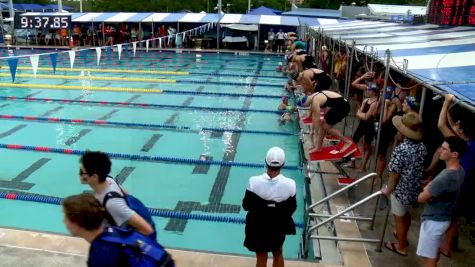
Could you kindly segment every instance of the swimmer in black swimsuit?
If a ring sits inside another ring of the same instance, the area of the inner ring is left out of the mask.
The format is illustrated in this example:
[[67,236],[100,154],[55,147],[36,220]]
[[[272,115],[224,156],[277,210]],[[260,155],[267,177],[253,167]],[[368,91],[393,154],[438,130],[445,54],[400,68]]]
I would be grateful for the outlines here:
[[[315,75],[314,79],[316,83],[314,91],[315,93],[309,97],[307,101],[310,107],[314,132],[313,139],[314,147],[308,151],[311,153],[321,151],[324,137],[328,134],[336,136],[345,143],[338,153],[344,153],[352,144],[352,142],[344,137],[340,131],[334,128],[335,125],[348,115],[350,108],[349,104],[340,94],[328,90],[332,84],[331,78],[323,72]],[[320,112],[323,108],[327,111],[323,119],[320,118]],[[348,155],[343,155],[344,157]]]
[[[371,156],[372,152],[372,148],[371,144],[376,135],[375,127],[374,124],[377,111],[378,103],[379,90],[378,86],[374,83],[369,86],[367,93],[367,98],[364,99],[361,107],[357,110],[356,117],[360,120],[357,128],[354,133],[352,138],[354,143],[357,144],[363,136],[364,137],[363,148],[363,161],[360,167],[359,172],[363,172],[367,170],[367,165]],[[348,167],[355,167],[355,162],[353,159],[351,163]]]

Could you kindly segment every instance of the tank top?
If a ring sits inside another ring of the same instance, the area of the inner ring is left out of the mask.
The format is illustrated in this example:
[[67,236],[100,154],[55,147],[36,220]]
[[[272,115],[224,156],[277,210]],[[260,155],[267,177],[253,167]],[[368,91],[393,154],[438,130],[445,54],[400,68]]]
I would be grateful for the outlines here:
[[[363,107],[363,113],[367,113],[369,110],[372,104],[376,102],[377,101],[378,101],[377,99],[375,100],[374,101],[369,103],[369,100],[365,102],[364,106]],[[372,116],[367,120],[364,122],[373,123],[374,119],[374,116]]]

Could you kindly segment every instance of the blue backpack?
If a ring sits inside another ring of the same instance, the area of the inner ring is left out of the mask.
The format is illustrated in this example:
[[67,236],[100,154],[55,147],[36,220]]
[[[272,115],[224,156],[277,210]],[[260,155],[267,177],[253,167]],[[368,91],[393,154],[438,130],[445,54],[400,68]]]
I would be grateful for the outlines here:
[[127,261],[127,266],[134,267],[175,267],[174,261],[169,253],[156,241],[134,230],[115,227],[108,227],[104,232],[104,234],[100,235],[99,240],[104,242],[118,244],[121,250],[121,258]]
[[[126,202],[129,208],[133,210],[151,225],[154,230],[154,234],[151,235],[152,239],[156,237],[156,231],[155,224],[150,213],[148,209],[140,200],[133,196],[129,194],[127,194],[121,189],[123,195],[122,195],[115,191],[108,192],[105,196],[103,202],[104,209],[108,200],[112,198],[123,198]],[[118,226],[112,217],[106,210],[106,219],[111,226]]]

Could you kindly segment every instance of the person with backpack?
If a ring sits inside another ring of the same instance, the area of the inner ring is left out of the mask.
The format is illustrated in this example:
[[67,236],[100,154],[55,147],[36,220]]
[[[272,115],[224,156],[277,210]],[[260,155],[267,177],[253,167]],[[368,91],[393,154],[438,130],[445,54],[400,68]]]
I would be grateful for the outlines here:
[[153,239],[139,233],[135,230],[115,227],[104,227],[103,223],[105,214],[105,209],[96,197],[89,193],[82,193],[82,194],[70,196],[64,199],[62,203],[64,218],[64,223],[71,235],[83,238],[90,244],[87,267],[150,267],[154,266],[171,267],[175,266],[174,261],[164,248]]
[[143,234],[156,240],[156,233],[153,221],[148,210],[139,200],[128,194],[109,176],[112,164],[109,158],[105,153],[88,151],[80,158],[80,171],[79,169],[80,181],[83,184],[87,184],[94,190],[94,195],[104,207],[106,212],[105,217],[106,226],[117,226],[127,228],[132,228]]

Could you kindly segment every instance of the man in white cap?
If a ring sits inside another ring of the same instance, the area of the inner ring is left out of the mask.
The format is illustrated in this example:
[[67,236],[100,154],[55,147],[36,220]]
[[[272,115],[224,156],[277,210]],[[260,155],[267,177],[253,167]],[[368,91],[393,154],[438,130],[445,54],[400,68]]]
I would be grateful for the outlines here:
[[272,147],[267,153],[265,160],[267,171],[262,175],[250,177],[242,205],[244,210],[248,211],[246,218],[245,237],[244,246],[256,253],[257,262],[255,266],[259,267],[266,266],[269,251],[273,253],[273,267],[284,267],[284,262],[282,248],[285,240],[285,236],[289,234],[296,234],[294,220],[293,222],[292,215],[296,209],[296,186],[295,181],[279,173],[285,162],[285,153],[280,147]]

